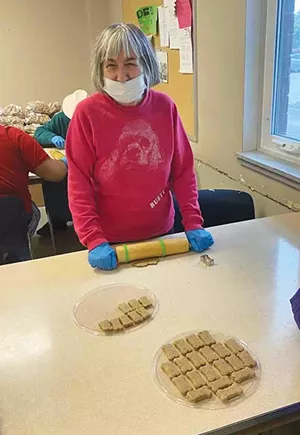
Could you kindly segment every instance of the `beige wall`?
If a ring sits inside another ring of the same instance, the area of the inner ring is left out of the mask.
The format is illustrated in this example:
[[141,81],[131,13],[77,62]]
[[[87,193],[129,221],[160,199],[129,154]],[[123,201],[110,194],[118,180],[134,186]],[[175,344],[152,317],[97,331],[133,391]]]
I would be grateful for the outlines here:
[[243,126],[244,84],[246,0],[197,0],[198,14],[197,22],[198,84],[199,136],[198,144],[194,148],[198,175],[201,188],[230,188],[246,190],[252,194],[255,200],[257,216],[265,216],[299,210],[299,191],[291,188],[255,172],[241,166],[236,159],[235,153],[242,150]]
[[0,78],[0,106],[12,103],[23,105],[26,101],[37,99],[48,101],[57,100],[61,101],[63,97],[77,88],[82,88],[90,90],[89,65],[90,51],[96,34],[112,22],[121,20],[121,13],[120,0],[0,0],[0,49],[1,55]]

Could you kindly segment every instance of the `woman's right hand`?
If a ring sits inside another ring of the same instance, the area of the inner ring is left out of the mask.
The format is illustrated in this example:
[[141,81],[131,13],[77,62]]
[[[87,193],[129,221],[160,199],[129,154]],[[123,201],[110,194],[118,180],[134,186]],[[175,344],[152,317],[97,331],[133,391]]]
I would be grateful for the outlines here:
[[112,270],[117,268],[117,261],[116,252],[110,247],[109,243],[104,243],[91,250],[88,254],[88,260],[91,267],[100,269],[105,270]]

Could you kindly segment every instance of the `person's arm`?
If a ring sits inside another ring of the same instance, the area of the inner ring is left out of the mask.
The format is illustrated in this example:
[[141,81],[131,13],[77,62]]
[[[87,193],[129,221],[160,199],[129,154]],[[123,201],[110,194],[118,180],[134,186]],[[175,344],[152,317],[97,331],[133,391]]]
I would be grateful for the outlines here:
[[18,129],[12,127],[8,129],[8,135],[11,140],[20,153],[27,171],[32,172],[44,179],[48,181],[61,181],[66,176],[67,172],[66,164],[62,161],[56,161],[51,159],[38,142],[26,133]]
[[37,128],[34,137],[42,146],[54,146],[52,139],[56,136],[60,136],[65,139],[68,126],[70,121],[62,111],[53,117],[50,121],[43,125]]
[[95,149],[93,148],[89,118],[78,106],[74,114],[68,131],[66,145],[66,151],[68,162],[68,182],[69,204],[73,219],[75,229],[82,244],[86,246],[90,251],[102,244],[107,242],[104,236],[96,206],[94,185],[93,178],[94,167],[97,159]]
[[180,208],[183,219],[183,224],[186,231],[198,229],[201,229],[203,224],[203,220],[198,201],[198,195],[196,178],[194,168],[194,158],[190,144],[175,105],[174,104],[173,111],[174,145],[174,151],[171,169],[171,175],[172,187]]
[[33,170],[31,171],[34,173],[44,180],[54,182],[58,182],[62,180],[66,177],[67,173],[67,168],[65,163],[61,160],[54,160],[49,157],[49,158]]

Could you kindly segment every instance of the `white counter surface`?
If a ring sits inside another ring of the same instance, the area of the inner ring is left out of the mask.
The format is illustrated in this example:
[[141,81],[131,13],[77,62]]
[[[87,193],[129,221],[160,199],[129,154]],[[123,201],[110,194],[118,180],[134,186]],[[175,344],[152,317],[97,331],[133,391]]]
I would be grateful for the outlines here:
[[[77,253],[13,265],[0,267],[0,435],[171,435],[227,434],[232,432],[227,426],[233,424],[235,429],[253,425],[264,414],[273,419],[283,411],[300,409],[300,333],[292,317],[289,300],[298,288],[300,280],[300,214],[294,214],[211,229],[217,243],[209,252],[216,262],[215,267],[207,268],[200,263],[198,253],[164,259],[156,266],[140,269],[125,266],[113,273],[94,272],[88,265],[86,252]],[[258,391],[244,402],[224,410],[214,411],[199,410],[179,405],[163,395],[153,381],[152,365],[153,357],[161,344],[176,334],[195,329],[218,330],[245,341],[261,361],[262,375]],[[160,308],[155,319],[147,326],[129,334],[112,337],[95,337],[83,332],[73,324],[72,309],[78,298],[93,288],[114,282],[139,284],[149,288],[159,298]]]

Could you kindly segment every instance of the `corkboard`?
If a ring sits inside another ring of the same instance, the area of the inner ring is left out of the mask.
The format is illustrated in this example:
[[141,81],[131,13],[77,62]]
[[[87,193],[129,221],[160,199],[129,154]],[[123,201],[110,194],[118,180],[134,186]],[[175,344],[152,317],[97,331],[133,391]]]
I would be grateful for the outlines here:
[[[196,119],[194,95],[196,99],[196,93],[193,74],[181,74],[179,71],[180,63],[179,50],[171,50],[168,48],[160,48],[160,40],[159,35],[155,37],[155,49],[168,52],[169,82],[168,84],[161,84],[154,88],[169,95],[175,102],[187,133],[191,139],[196,140],[197,133],[195,126],[195,117]],[[122,0],[123,16],[123,22],[132,23],[138,25],[138,21],[136,15],[136,10],[141,7],[153,5],[161,6],[163,4],[163,0]]]

